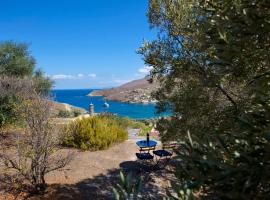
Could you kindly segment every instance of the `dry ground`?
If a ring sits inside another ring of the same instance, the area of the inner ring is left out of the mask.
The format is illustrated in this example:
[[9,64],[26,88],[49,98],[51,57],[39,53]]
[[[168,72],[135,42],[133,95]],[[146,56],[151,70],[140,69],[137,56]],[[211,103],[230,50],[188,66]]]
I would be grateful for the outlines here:
[[[160,170],[151,170],[148,168],[143,167],[142,171],[141,166],[136,160],[135,153],[139,150],[135,143],[139,138],[135,136],[136,130],[131,130],[129,136],[129,140],[119,144],[115,145],[107,150],[93,152],[87,151],[81,151],[74,149],[63,149],[61,153],[65,153],[68,151],[74,152],[74,157],[70,164],[63,169],[51,173],[46,176],[46,180],[49,186],[45,194],[28,198],[34,200],[38,199],[57,200],[69,200],[73,199],[77,200],[106,199],[113,199],[112,188],[120,180],[118,178],[120,170],[126,172],[133,171],[137,176],[141,175],[144,177],[143,186],[143,199],[150,197],[153,199],[162,199],[162,197],[165,193],[165,188],[169,187],[169,180],[173,179],[173,176],[170,170],[170,167]],[[1,190],[0,193],[0,200],[5,199],[11,199],[12,196],[2,191],[2,199],[1,196]]]

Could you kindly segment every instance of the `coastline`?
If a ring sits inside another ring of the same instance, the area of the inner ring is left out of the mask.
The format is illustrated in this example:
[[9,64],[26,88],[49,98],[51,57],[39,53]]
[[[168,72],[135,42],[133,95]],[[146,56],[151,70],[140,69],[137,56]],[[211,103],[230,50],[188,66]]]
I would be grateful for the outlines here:
[[100,96],[104,97],[105,100],[109,100],[122,102],[131,103],[141,103],[143,104],[156,103],[156,100],[152,98],[152,93],[158,89],[159,87],[159,83],[158,81],[154,81],[148,77],[147,77],[140,79],[131,81],[131,82],[126,83],[117,87],[107,89],[95,90],[91,91],[87,96],[91,96],[92,97],[96,96]]
[[59,112],[64,110],[65,111],[70,111],[68,112],[76,111],[76,110],[82,113],[83,114],[87,113],[87,110],[81,107],[76,106],[66,103],[59,102],[55,100],[51,100],[49,101],[52,107],[52,111],[54,115],[57,115]]
[[90,96],[87,94],[91,93],[92,89],[79,90],[75,90],[55,90],[51,92],[53,92],[54,100],[58,102],[65,103],[77,107],[83,108],[88,111],[90,103],[94,104],[94,112],[97,113],[107,112],[114,113],[120,116],[125,116],[129,117],[133,119],[147,119],[156,118],[162,116],[167,115],[167,113],[163,114],[156,114],[155,102],[146,102],[142,103],[142,102],[128,101],[122,102],[124,101],[107,100],[110,108],[104,108],[103,106],[105,101],[102,95],[96,95]]
[[103,90],[94,90],[88,94],[87,95],[87,96],[92,97],[102,97],[106,100],[122,102],[128,103],[132,103],[151,104],[158,102],[152,98],[151,95],[151,91],[143,89],[131,90],[127,90],[119,91],[119,89],[107,89]]

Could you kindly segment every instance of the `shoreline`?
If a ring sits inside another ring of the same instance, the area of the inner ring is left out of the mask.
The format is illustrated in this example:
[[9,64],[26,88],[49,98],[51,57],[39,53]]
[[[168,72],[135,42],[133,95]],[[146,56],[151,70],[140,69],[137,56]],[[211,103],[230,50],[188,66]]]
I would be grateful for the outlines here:
[[61,103],[66,103],[73,106],[83,108],[88,112],[90,103],[94,104],[94,113],[109,112],[114,113],[124,117],[128,117],[132,119],[155,119],[164,116],[170,115],[169,111],[160,114],[156,114],[156,110],[155,108],[156,102],[152,101],[153,102],[141,102],[135,101],[137,102],[131,101],[127,102],[127,101],[108,100],[110,107],[106,109],[102,106],[104,103],[104,97],[100,95],[91,96],[87,96],[92,90],[86,89],[88,90],[80,90],[60,91],[62,90],[53,91],[54,100]]
[[[118,94],[114,94],[108,95],[102,94],[104,95],[97,93],[100,92],[102,93],[102,91],[98,91],[94,90],[93,91],[86,95],[86,96],[91,97],[103,97],[105,100],[110,101],[114,101],[126,103],[131,103],[131,104],[135,103],[142,104],[154,104],[158,102],[155,100],[149,100],[150,98],[142,100],[139,100],[139,97],[125,97],[121,98],[121,96],[114,96]],[[122,94],[124,93],[123,91]],[[128,92],[130,92],[129,90]]]
[[[146,118],[148,117],[144,118],[136,118],[125,115],[120,115],[116,113],[111,113],[121,117],[127,117],[133,120],[139,120],[137,121],[144,120],[146,121],[151,120],[156,120],[161,117],[166,117],[169,115],[163,115],[154,117]],[[85,108],[81,107],[75,106],[71,104],[60,102],[53,100],[55,101],[51,101],[54,103],[62,106],[67,106],[71,108],[72,109],[80,109],[86,111],[81,114],[83,115],[88,115],[89,113]],[[95,112],[95,114],[99,114],[103,112],[101,112]],[[125,103],[134,104],[129,102],[128,102],[122,102]],[[134,103],[135,104],[142,104],[140,103]],[[111,101],[113,100],[108,100]],[[153,103],[148,103],[151,104]],[[58,110],[60,109],[55,109]]]

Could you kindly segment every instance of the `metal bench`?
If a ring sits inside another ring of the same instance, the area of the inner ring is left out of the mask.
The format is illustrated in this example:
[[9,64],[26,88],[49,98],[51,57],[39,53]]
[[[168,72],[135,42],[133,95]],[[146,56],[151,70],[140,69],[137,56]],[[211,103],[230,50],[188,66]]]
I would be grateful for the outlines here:
[[162,149],[156,150],[153,151],[153,153],[156,157],[157,162],[157,166],[160,162],[160,161],[165,159],[165,162],[163,167],[165,167],[166,166],[173,155],[174,154],[174,150],[178,147],[179,147],[178,143],[174,142],[170,142],[172,143],[165,143],[162,145]]
[[154,164],[153,166],[154,156],[151,152],[150,154],[150,152],[155,150],[155,146],[150,146],[152,147],[140,147],[139,151],[141,152],[137,153],[136,154],[137,160],[139,161],[140,165],[140,171],[149,171],[153,170]]
[[141,160],[153,160],[154,156],[150,153],[150,151],[154,151],[155,150],[155,146],[151,146],[153,147],[140,147],[140,153],[136,153],[136,157]]

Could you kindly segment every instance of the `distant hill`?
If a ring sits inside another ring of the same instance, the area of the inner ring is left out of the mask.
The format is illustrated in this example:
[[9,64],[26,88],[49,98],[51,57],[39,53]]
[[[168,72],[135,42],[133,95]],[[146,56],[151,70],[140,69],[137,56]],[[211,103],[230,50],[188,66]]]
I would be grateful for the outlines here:
[[114,88],[101,90],[95,90],[91,92],[88,96],[103,96],[108,100],[113,100],[125,102],[142,103],[148,103],[153,101],[155,100],[151,98],[151,93],[158,88],[159,84],[157,82],[149,83],[148,78],[144,78],[136,80],[135,80]]

